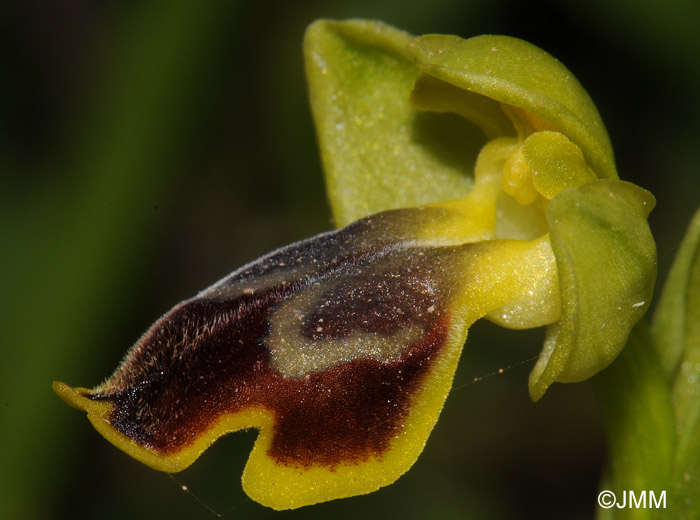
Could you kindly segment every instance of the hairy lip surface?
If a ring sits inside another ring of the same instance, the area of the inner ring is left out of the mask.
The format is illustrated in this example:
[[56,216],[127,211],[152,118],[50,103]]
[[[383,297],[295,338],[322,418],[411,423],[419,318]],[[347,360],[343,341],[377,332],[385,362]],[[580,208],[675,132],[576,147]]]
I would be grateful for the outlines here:
[[[162,318],[144,335],[115,374],[89,397],[111,402],[110,425],[134,441],[167,456],[188,447],[223,416],[251,409],[265,409],[274,417],[275,431],[268,454],[281,464],[304,467],[359,462],[386,451],[410,411],[411,399],[447,338],[449,317],[445,309],[449,291],[436,288],[449,286],[450,272],[434,270],[434,253],[427,248],[390,245],[371,248],[351,255],[330,256],[338,251],[317,242],[310,253],[307,242],[296,245],[238,272],[243,280],[249,272],[263,271],[271,282],[252,290],[235,290],[236,278],[227,281],[225,298],[210,298],[223,292],[221,286],[180,305]],[[274,358],[270,344],[273,318],[289,306],[298,310],[298,319],[278,320],[279,342],[291,337],[299,349]],[[348,355],[344,352],[362,339],[375,347]],[[289,281],[281,280],[280,272],[290,264],[298,277]],[[338,234],[328,234],[320,240],[338,242]],[[302,263],[286,260],[295,251]]]

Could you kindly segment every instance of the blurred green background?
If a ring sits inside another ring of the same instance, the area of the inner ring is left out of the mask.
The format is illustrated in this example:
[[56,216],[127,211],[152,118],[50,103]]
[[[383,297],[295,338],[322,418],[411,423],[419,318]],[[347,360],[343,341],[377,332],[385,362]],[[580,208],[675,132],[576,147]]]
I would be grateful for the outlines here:
[[[4,4],[0,17],[0,173],[0,270],[3,291],[0,300],[0,517],[4,519],[97,518],[212,518],[211,514],[164,475],[140,465],[101,439],[81,414],[63,404],[50,390],[53,379],[90,387],[111,373],[129,346],[161,314],[242,264],[272,249],[331,227],[306,95],[301,52],[303,29],[316,18],[374,17],[415,33],[506,34],[527,39],[555,55],[575,73],[597,104],[611,136],[621,176],[653,191],[659,203],[650,220],[659,248],[660,274],[663,278],[692,211],[700,201],[697,166],[700,162],[700,33],[695,29],[700,12],[695,1],[526,2],[499,0],[371,0],[285,2],[240,0],[111,2],[31,0]],[[536,406],[528,400],[526,380],[543,337],[542,331],[512,332],[481,322],[472,329],[452,394],[422,457],[408,474],[381,492],[286,513],[275,513],[248,500],[240,489],[240,474],[256,434],[238,433],[221,440],[178,478],[212,507],[238,518],[368,518],[381,517],[426,518],[592,518],[605,446],[603,430],[590,384],[556,385]],[[471,382],[503,367],[505,373]]]

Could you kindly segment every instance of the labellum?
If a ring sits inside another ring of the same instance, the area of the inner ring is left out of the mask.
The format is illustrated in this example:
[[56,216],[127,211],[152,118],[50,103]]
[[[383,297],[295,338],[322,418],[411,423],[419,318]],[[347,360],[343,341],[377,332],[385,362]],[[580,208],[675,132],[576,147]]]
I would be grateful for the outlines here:
[[[482,316],[509,328],[548,326],[547,341],[531,376],[530,394],[538,400],[553,382],[583,381],[608,365],[621,349],[631,328],[648,306],[655,274],[655,249],[645,220],[655,201],[648,191],[618,180],[607,135],[593,104],[571,74],[552,57],[525,42],[503,37],[458,38],[432,35],[415,38],[377,22],[318,22],[309,28],[305,47],[312,102],[334,216],[343,228],[285,247],[241,268],[164,315],[136,343],[112,376],[94,389],[76,388],[57,382],[53,388],[68,404],[85,411],[96,429],[123,451],[155,469],[174,473],[185,468],[221,435],[250,427],[260,431],[243,474],[243,488],[255,501],[280,510],[371,492],[398,479],[419,457],[447,397],[469,326]],[[426,127],[446,136],[441,120],[459,135],[466,123],[474,127],[482,149],[473,165],[441,161]]]

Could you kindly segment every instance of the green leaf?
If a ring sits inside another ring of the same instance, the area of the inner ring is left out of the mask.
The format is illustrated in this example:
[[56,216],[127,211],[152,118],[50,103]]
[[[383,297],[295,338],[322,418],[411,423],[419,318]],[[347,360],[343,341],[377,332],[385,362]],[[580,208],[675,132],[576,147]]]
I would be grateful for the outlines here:
[[609,452],[604,489],[612,490],[620,501],[624,491],[634,491],[637,497],[644,491],[653,491],[657,500],[663,491],[667,491],[667,509],[637,508],[616,508],[607,511],[609,518],[655,518],[657,514],[664,514],[663,518],[685,518],[681,516],[667,516],[675,513],[676,504],[668,497],[675,438],[673,412],[669,390],[646,326],[641,322],[633,331],[626,347],[613,364],[594,379],[608,433],[608,448]]
[[415,38],[409,46],[416,64],[423,72],[464,89],[487,97],[537,116],[555,127],[541,129],[557,130],[563,133],[581,148],[587,161],[600,178],[617,178],[612,149],[608,136],[596,107],[586,92],[570,71],[556,59],[536,46],[515,38],[489,35],[476,37],[465,40],[455,36],[439,35],[426,35]]
[[700,246],[700,209],[694,216],[665,283],[655,312],[651,330],[661,360],[668,378],[672,380],[678,371],[687,341],[687,327],[693,324],[688,322],[686,310],[690,295],[689,288],[689,283],[694,264],[698,261],[698,250]]
[[700,209],[692,220],[664,287],[652,326],[652,333],[661,363],[671,387],[678,438],[675,460],[673,495],[676,506],[682,513],[679,518],[700,518]]
[[545,345],[538,361],[530,376],[530,392],[533,400],[539,399],[553,382],[573,382],[585,380],[609,365],[622,349],[632,328],[645,312],[651,299],[656,273],[656,248],[645,218],[654,206],[653,195],[630,183],[617,180],[597,180],[564,190],[551,200],[547,212],[552,247],[556,257],[562,305],[562,319],[549,327]]
[[412,37],[408,34],[378,22],[357,20],[344,22],[321,20],[310,26],[306,34],[304,47],[311,102],[324,167],[329,198],[336,225],[342,226],[364,216],[388,209],[420,205],[465,196],[473,185],[473,170],[477,154],[485,141],[483,133],[474,125],[457,115],[421,112],[410,104],[410,94],[420,74],[405,50]]

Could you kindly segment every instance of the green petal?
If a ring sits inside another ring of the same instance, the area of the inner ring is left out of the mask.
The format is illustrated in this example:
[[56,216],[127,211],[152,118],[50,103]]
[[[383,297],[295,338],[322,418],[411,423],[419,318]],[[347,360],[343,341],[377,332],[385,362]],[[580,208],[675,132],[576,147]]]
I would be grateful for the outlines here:
[[424,72],[468,91],[486,96],[502,103],[531,113],[553,125],[581,148],[587,161],[600,178],[617,178],[612,150],[607,133],[597,110],[589,96],[569,70],[549,54],[535,46],[521,40],[504,36],[479,36],[465,40],[455,36],[437,35],[426,35],[415,38],[409,46],[417,66]]
[[344,22],[321,20],[310,26],[305,37],[305,56],[311,103],[319,141],[330,203],[337,226],[343,226],[359,218],[388,209],[421,205],[466,196],[473,184],[473,168],[478,151],[484,143],[484,136],[478,128],[457,115],[419,112],[410,102],[411,91],[420,74],[405,50],[411,35],[378,22],[356,20]]
[[625,343],[631,329],[647,309],[652,293],[656,272],[656,249],[645,218],[654,206],[653,195],[632,184],[615,180],[597,180],[563,191],[550,202],[547,212],[552,245],[557,261],[562,307],[562,320],[550,327],[543,351],[530,377],[530,394],[534,400],[539,399],[553,382],[573,382],[585,380],[604,368],[618,355]]

